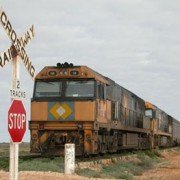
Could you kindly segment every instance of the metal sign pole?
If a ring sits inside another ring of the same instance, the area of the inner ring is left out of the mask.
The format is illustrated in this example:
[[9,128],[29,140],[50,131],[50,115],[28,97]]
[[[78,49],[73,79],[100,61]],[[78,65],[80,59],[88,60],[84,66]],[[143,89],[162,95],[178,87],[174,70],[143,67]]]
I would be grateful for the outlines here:
[[13,143],[11,139],[10,142],[10,180],[18,180],[18,169],[19,153],[19,144],[17,143]]
[[10,141],[10,161],[9,165],[10,163],[9,170],[9,179],[12,180],[13,180],[14,176],[14,163],[15,165],[14,160],[15,147],[11,139]]
[[[19,144],[17,143],[13,143],[11,139],[10,142],[10,180],[18,180],[18,169],[19,153]],[[17,79],[18,81],[19,79],[20,74],[19,69],[19,62],[17,54],[13,59],[12,64],[12,88],[15,89],[16,89],[17,84],[16,86]]]

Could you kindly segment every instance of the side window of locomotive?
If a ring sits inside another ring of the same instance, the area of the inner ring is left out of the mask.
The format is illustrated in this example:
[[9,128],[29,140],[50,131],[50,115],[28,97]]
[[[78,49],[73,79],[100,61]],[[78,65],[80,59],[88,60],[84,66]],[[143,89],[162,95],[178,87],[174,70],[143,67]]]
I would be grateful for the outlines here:
[[155,118],[159,120],[161,119],[161,113],[158,108],[157,110],[156,108],[155,114]]
[[114,120],[118,120],[119,116],[119,102],[117,101],[118,102],[113,102],[112,100],[111,105],[111,119]]
[[145,115],[150,118],[154,117],[153,116],[153,114],[152,109],[149,109],[145,111]]
[[106,100],[107,96],[107,92],[106,85],[102,86],[104,87],[104,100]]
[[114,120],[115,120],[115,102],[112,101],[111,104],[111,119]]
[[136,112],[137,108],[137,102],[134,102],[134,109]]
[[106,99],[106,90],[105,85],[98,83],[97,84],[97,98],[101,99],[102,101],[102,99]]
[[106,99],[111,100],[112,98],[112,93],[113,95],[112,89],[113,88],[109,85],[106,85]]

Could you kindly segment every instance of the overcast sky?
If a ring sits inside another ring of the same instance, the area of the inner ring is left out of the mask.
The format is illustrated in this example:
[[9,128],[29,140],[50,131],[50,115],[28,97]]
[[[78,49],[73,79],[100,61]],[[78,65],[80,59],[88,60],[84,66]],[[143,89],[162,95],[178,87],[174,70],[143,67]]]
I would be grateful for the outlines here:
[[[26,50],[33,63],[38,73],[46,65],[56,65],[57,62],[71,62],[76,65],[86,65],[104,75],[109,77],[118,83],[136,94],[145,100],[149,101],[156,105],[177,119],[180,119],[180,26],[180,1],[176,0],[172,1],[168,0],[95,0],[88,1],[82,0],[53,0],[49,1],[37,0],[33,0],[29,1],[25,0],[12,1],[8,0],[0,0],[0,5],[6,13],[18,36],[23,35],[30,26],[34,23],[35,31],[35,38],[27,45]],[[0,68],[0,85],[1,89],[0,94],[0,142],[5,141],[9,141],[9,135],[7,129],[7,114],[10,104],[11,70],[12,72],[11,62],[3,68]],[[21,61],[21,88],[27,92],[27,99],[24,103],[27,110],[27,120],[31,119],[29,111],[33,88],[33,82]],[[11,44],[2,26],[0,24],[0,52],[2,52]],[[29,130],[27,130],[23,141],[29,141]]]

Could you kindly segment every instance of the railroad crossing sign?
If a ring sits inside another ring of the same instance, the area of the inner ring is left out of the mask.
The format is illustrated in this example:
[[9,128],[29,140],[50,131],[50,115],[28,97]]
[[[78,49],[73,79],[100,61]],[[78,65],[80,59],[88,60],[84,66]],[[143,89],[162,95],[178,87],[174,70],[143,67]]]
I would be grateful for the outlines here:
[[[12,60],[18,54],[21,58],[27,70],[32,78],[34,79],[35,75],[35,69],[33,65],[24,48],[31,40],[34,36],[34,26],[32,25],[28,31],[20,38],[17,37],[17,35],[5,13],[1,8],[0,11],[0,21],[7,34],[10,39],[12,43],[12,46],[10,47],[4,52],[0,55],[0,66],[3,67],[7,64],[6,63]],[[16,53],[11,53],[14,52]]]
[[11,105],[8,112],[8,130],[12,140],[12,142],[16,143],[20,143],[22,140],[26,130],[26,111],[22,102],[23,101],[18,100],[14,100]]
[[10,146],[10,179],[17,180],[18,180],[18,170],[19,146],[18,142],[21,142],[26,130],[26,112],[24,107],[22,101],[16,99],[19,98],[25,98],[25,92],[21,91],[19,84],[20,86],[19,75],[20,77],[19,68],[19,63],[18,56],[20,56],[27,70],[32,78],[33,80],[35,76],[35,69],[31,62],[31,61],[27,54],[25,50],[25,46],[29,43],[34,36],[34,26],[32,25],[26,32],[22,37],[18,38],[16,33],[11,24],[5,12],[4,12],[1,7],[0,12],[0,21],[3,27],[11,41],[12,45],[8,48],[4,52],[0,54],[0,67],[4,67],[8,62],[12,61],[13,78],[12,79],[12,89],[10,90],[11,96],[14,100],[12,103],[8,112],[8,130],[11,137]]

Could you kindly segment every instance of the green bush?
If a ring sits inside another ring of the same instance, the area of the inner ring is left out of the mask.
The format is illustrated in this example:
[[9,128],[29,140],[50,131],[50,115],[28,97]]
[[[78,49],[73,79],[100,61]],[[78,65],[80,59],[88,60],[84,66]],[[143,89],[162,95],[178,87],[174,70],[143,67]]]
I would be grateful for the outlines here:
[[[19,158],[19,170],[22,171],[45,171],[60,172],[64,172],[64,162],[63,158],[56,158],[52,159],[48,158],[29,158],[25,160],[23,158]],[[3,170],[8,171],[9,169],[9,158],[7,157],[0,157],[0,170]]]
[[84,169],[80,169],[76,171],[76,173],[82,176],[91,177],[98,178],[102,177],[100,175],[100,172],[97,172],[97,171],[86,168]]
[[102,168],[100,172],[93,170],[88,169],[78,170],[77,173],[78,174],[82,176],[84,176],[96,178],[107,178],[112,179],[110,178],[117,179],[126,179],[130,180],[133,179],[133,176],[138,176],[142,174],[145,170],[152,168],[160,162],[159,158],[159,154],[156,153],[156,152],[148,150],[144,150],[146,151],[137,151],[133,153],[136,154],[137,154],[137,159],[138,157],[139,161],[135,161],[125,162],[124,161],[120,162],[112,161],[112,164],[106,165],[108,166],[102,165]]
[[8,171],[9,169],[9,158],[4,157],[0,157],[0,170],[3,170]]
[[19,170],[24,171],[46,171],[59,172],[63,172],[64,170],[64,163],[63,158],[53,158],[55,159],[47,158],[33,158],[35,159],[30,159],[26,160],[20,159],[19,168]]

